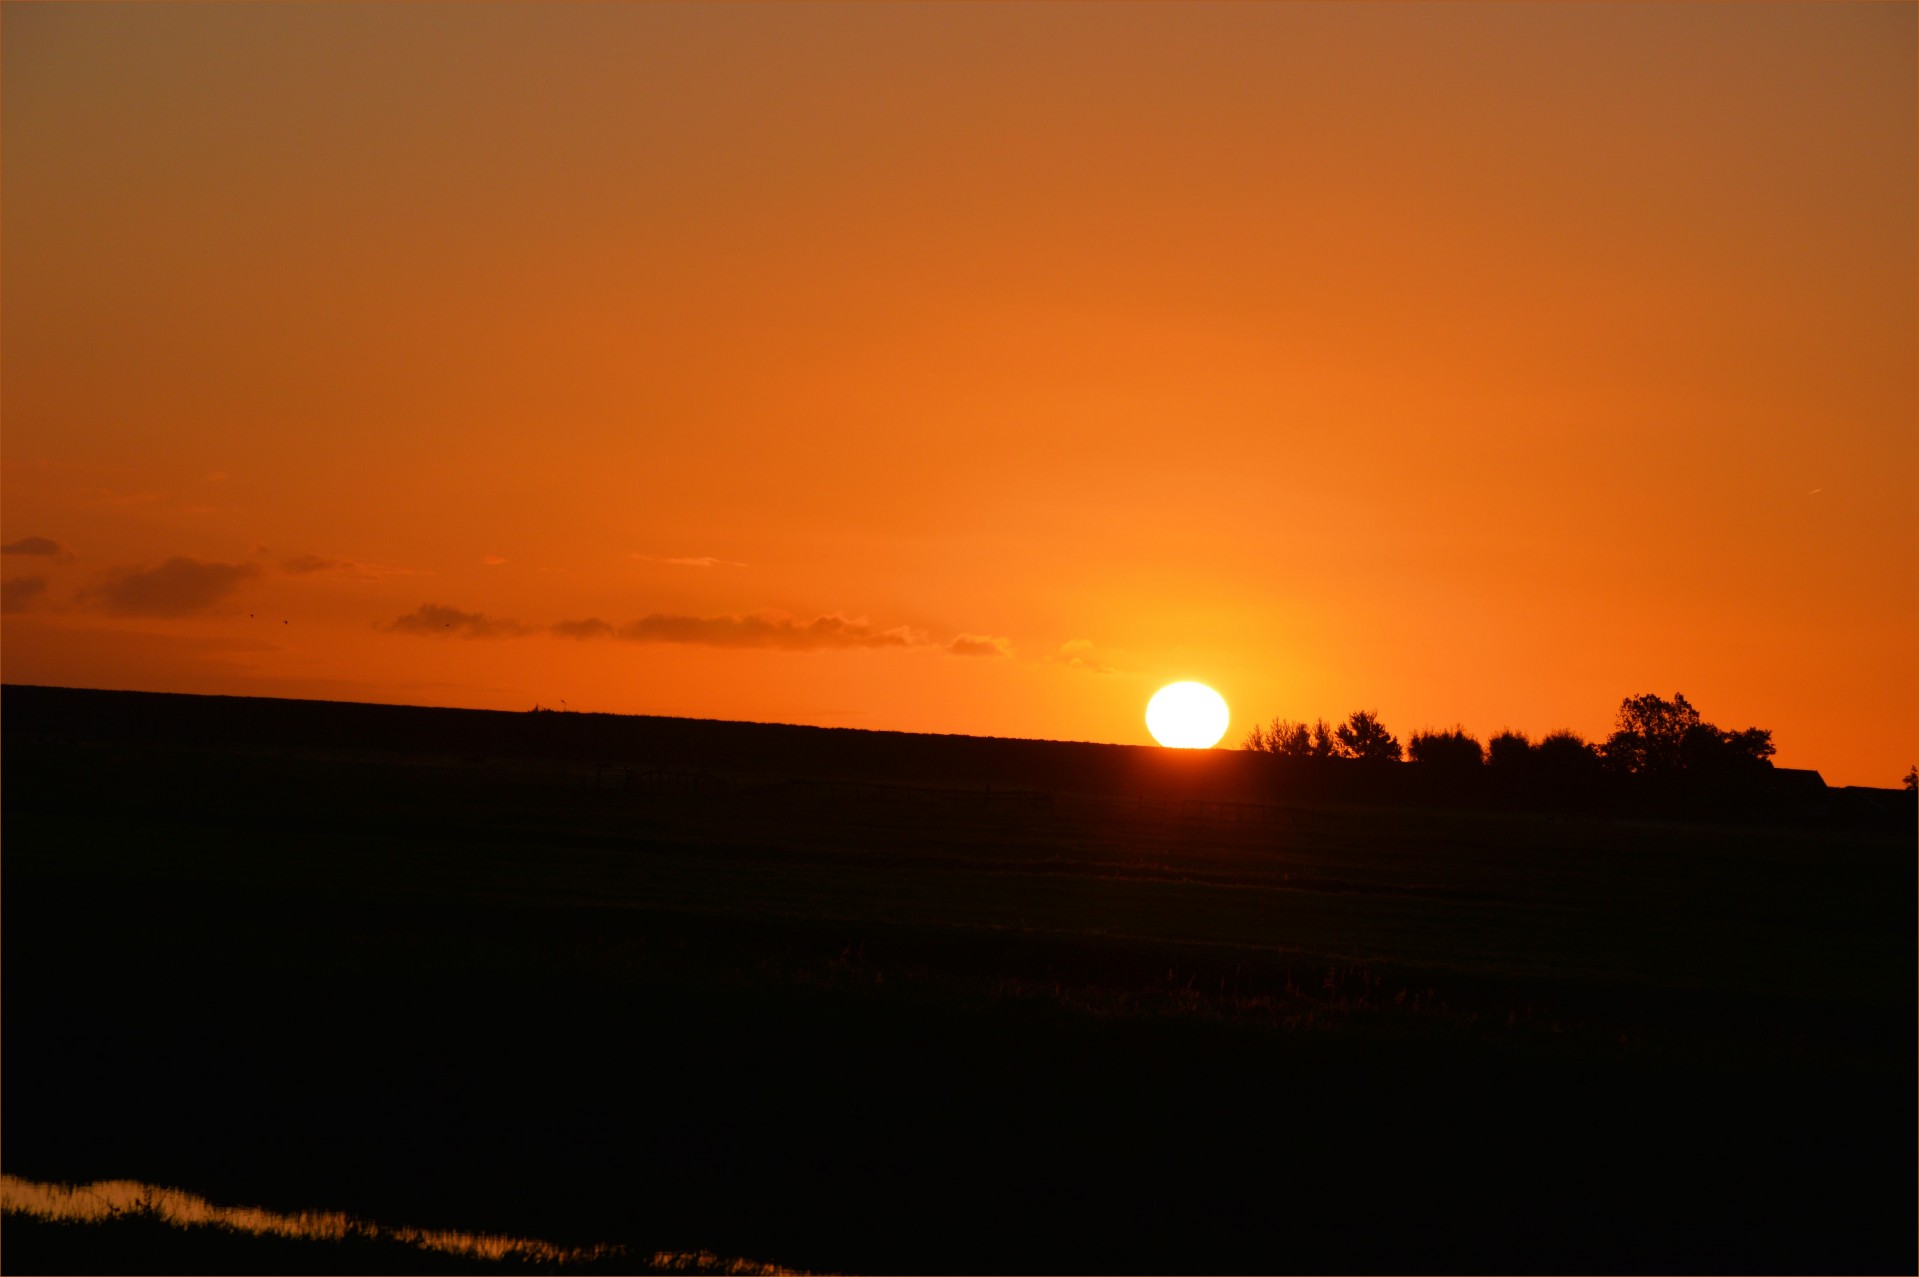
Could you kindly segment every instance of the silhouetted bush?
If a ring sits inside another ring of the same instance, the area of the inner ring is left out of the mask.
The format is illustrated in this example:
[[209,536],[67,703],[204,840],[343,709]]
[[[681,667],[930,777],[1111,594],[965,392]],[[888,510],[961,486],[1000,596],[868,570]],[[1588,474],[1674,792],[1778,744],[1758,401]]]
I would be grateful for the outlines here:
[[1562,729],[1549,734],[1530,750],[1531,757],[1543,771],[1565,774],[1596,771],[1600,763],[1600,756],[1597,750],[1576,733]]
[[1412,762],[1438,769],[1462,770],[1480,767],[1484,760],[1483,750],[1478,740],[1457,725],[1451,729],[1436,731],[1423,730],[1414,732],[1408,741],[1408,754]]
[[1279,752],[1275,746],[1274,731],[1278,729],[1284,720],[1274,719],[1271,729],[1256,723],[1248,730],[1239,748],[1250,752],[1273,753]]
[[1256,725],[1249,732],[1242,747],[1249,750],[1291,757],[1309,756],[1311,752],[1310,728],[1303,722],[1298,723],[1282,718],[1275,718],[1267,728]]
[[1523,733],[1510,730],[1504,730],[1492,737],[1488,744],[1488,762],[1493,766],[1506,771],[1524,767],[1532,761],[1533,745],[1529,737]]
[[1256,725],[1247,735],[1242,747],[1249,750],[1296,758],[1324,758],[1336,756],[1337,749],[1332,727],[1321,718],[1311,725],[1275,717],[1269,726],[1262,728]]

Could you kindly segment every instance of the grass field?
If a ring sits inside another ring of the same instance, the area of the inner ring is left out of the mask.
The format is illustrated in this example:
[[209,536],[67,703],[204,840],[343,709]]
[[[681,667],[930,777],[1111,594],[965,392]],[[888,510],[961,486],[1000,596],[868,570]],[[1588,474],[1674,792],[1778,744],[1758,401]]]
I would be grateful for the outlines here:
[[1910,1270],[1914,1265],[1914,828],[1905,822],[1717,824],[1345,801],[1305,792],[1236,797],[1182,775],[1156,784],[1154,751],[1043,753],[1007,742],[849,756],[770,729],[705,725],[706,753],[681,765],[554,719],[328,707],[324,731],[294,710],[163,697],[117,714],[111,701],[9,688],[4,708],[5,1171],[44,1180],[135,1178],[267,1208],[343,1210],[390,1223],[741,1256],[813,1270]]

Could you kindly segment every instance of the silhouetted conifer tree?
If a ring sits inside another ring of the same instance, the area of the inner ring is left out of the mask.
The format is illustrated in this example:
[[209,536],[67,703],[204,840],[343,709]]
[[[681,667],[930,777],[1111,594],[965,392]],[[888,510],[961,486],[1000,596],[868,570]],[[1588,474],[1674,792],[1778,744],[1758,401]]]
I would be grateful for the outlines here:
[[1397,739],[1384,727],[1375,711],[1363,710],[1352,713],[1346,722],[1335,730],[1339,756],[1365,761],[1400,761],[1402,749]]

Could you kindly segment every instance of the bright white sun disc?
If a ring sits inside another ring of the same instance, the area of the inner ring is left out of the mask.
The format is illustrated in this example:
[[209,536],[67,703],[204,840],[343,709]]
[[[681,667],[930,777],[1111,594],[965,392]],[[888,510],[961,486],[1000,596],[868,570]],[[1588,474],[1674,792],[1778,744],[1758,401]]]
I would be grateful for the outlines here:
[[1218,693],[1201,683],[1182,681],[1163,687],[1151,698],[1146,711],[1146,723],[1154,739],[1164,747],[1209,749],[1220,740],[1226,732],[1230,715],[1226,703]]

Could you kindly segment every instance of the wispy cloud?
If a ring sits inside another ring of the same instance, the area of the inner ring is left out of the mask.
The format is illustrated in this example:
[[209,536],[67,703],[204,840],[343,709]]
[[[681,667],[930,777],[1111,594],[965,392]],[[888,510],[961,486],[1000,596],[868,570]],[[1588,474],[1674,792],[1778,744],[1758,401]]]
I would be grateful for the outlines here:
[[634,560],[673,566],[709,569],[718,566],[747,567],[747,563],[710,556],[660,557],[637,553],[631,556]]
[[483,555],[480,561],[483,566],[494,567],[505,565],[509,560],[505,557],[493,554]]
[[1109,675],[1125,672],[1099,657],[1096,646],[1091,640],[1075,639],[1064,642],[1050,660],[1056,663],[1084,672],[1099,675]]
[[126,616],[177,617],[208,611],[260,574],[257,564],[208,562],[186,557],[173,557],[156,567],[128,567],[114,570],[80,596],[83,603],[94,605],[109,613]]
[[518,637],[531,632],[529,628],[509,619],[489,617],[485,615],[436,604],[424,604],[419,608],[379,627],[390,632],[407,634],[453,636],[474,639]]
[[279,562],[280,570],[291,575],[307,575],[324,574],[345,576],[363,580],[375,580],[387,577],[414,574],[412,569],[349,559],[311,554],[301,554],[288,557]]
[[30,536],[0,546],[0,554],[51,557],[65,561],[74,557],[70,549],[46,537]]
[[616,627],[601,619],[596,617],[579,620],[558,622],[551,627],[551,632],[560,637],[583,640],[615,637]]
[[280,562],[282,570],[290,574],[301,575],[333,572],[341,570],[349,565],[348,561],[311,554],[295,555]]
[[83,486],[71,490],[72,495],[77,499],[89,504],[113,507],[122,507],[155,503],[169,499],[170,493],[143,490],[129,491],[101,486]]
[[48,582],[44,576],[25,576],[0,581],[0,613],[17,613],[27,611],[39,604],[43,598]]
[[[863,618],[850,618],[833,612],[804,621],[773,614],[703,616],[655,613],[618,625],[599,617],[563,620],[542,628],[551,636],[578,641],[615,641],[639,644],[682,644],[734,649],[766,649],[792,651],[879,649],[939,649],[956,655],[977,656],[1005,655],[1011,651],[1008,639],[967,633],[943,645],[919,628],[904,625],[881,629]],[[541,628],[430,603],[379,628],[395,633],[456,635],[475,638],[509,638],[541,632]]]
[[1003,637],[968,634],[962,634],[955,637],[947,647],[949,653],[960,656],[1003,656],[1011,654],[1011,641]]
[[849,619],[837,614],[822,615],[807,622],[772,616],[696,616],[653,614],[619,627],[615,636],[624,641],[640,643],[675,643],[737,648],[769,648],[789,650],[872,648],[904,648],[928,645],[930,637],[908,625],[879,630],[863,619]]
[[703,616],[652,614],[618,627],[599,618],[563,621],[551,627],[552,634],[575,639],[616,639],[625,642],[791,650],[919,648],[935,645],[930,635],[909,625],[880,629],[863,619],[850,619],[838,614],[821,615],[811,620],[797,620],[773,615]]

